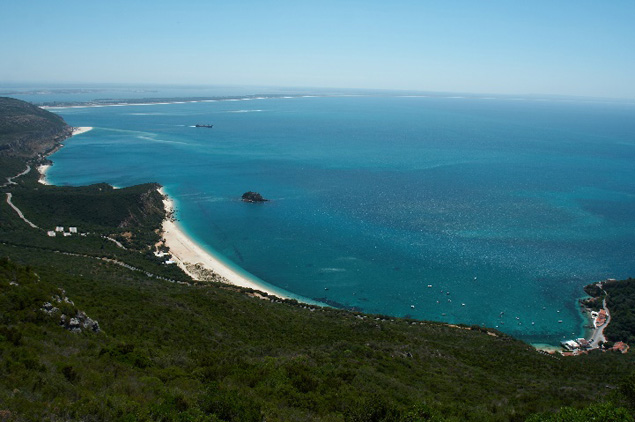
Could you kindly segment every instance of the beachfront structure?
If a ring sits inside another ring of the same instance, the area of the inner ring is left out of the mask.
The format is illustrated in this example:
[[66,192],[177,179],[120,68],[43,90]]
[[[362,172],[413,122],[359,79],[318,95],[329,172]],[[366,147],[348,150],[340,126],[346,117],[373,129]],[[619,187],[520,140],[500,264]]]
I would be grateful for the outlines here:
[[601,326],[606,322],[607,316],[606,311],[605,309],[601,309],[598,313],[598,314],[594,321],[594,325],[596,328]]
[[576,341],[582,349],[588,349],[592,348],[592,347],[589,341],[583,338],[577,338]]
[[616,342],[612,348],[612,350],[621,352],[622,353],[627,353],[629,349],[629,345],[623,342],[619,341],[617,342]]
[[566,349],[570,351],[572,351],[576,350],[580,348],[580,344],[574,340],[567,340],[569,341],[565,341],[561,342],[561,345]]

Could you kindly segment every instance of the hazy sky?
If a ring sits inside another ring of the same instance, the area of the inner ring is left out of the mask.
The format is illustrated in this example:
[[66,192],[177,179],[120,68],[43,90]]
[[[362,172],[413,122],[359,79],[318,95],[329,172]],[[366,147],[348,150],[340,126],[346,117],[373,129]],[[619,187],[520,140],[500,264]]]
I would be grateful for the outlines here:
[[0,82],[85,82],[262,85],[402,89],[461,92],[578,95],[635,98],[635,0],[584,1],[446,0],[390,1],[304,0],[250,1],[85,0],[0,0]]

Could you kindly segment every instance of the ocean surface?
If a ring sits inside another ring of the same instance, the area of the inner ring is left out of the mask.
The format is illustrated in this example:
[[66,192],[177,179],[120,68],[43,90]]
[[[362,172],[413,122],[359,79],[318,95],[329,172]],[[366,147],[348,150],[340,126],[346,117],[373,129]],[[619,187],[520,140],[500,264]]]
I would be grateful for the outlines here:
[[[162,184],[177,203],[179,219],[187,232],[205,247],[271,285],[299,296],[373,313],[493,327],[532,343],[555,343],[585,333],[577,299],[584,296],[582,286],[602,279],[635,276],[635,105],[626,103],[499,98],[400,96],[345,96],[276,98],[153,105],[54,109],[73,126],[94,126],[94,130],[65,141],[65,147],[51,157],[54,162],[47,178],[57,185],[81,185],[105,181],[119,187],[152,181]],[[264,204],[241,203],[241,193],[252,190],[272,200]],[[194,124],[214,124],[213,129],[195,128]]]

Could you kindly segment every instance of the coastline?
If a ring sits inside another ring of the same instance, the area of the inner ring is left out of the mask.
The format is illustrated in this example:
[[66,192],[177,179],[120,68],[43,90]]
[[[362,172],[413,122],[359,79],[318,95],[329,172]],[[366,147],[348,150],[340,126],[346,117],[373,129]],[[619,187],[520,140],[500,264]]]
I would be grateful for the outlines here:
[[[44,185],[51,185],[46,179],[46,174],[52,165],[50,161],[48,163],[39,165],[37,169],[40,175],[38,182]],[[93,127],[73,127],[71,137],[85,133],[93,129]],[[60,148],[55,148],[49,155],[57,151]]]
[[[189,262],[193,263],[206,262],[202,260],[192,260],[188,261],[187,259],[182,259],[181,264],[185,271],[192,276],[192,275],[187,269],[183,263],[184,262]],[[175,224],[176,228],[182,232],[184,232],[186,227],[190,227],[186,224],[190,222],[188,218],[180,228],[178,223]],[[263,286],[254,286],[253,283],[249,283],[246,287],[251,288],[258,290],[262,290],[266,291],[268,290],[261,287]],[[224,281],[232,284],[241,285],[245,285],[238,282],[229,281],[228,277],[224,277]],[[203,254],[210,254],[215,255],[214,249],[210,248],[210,252],[205,251],[205,248],[203,247]],[[213,271],[216,267],[213,263],[210,268],[209,264],[205,266],[209,271]],[[197,242],[193,240],[190,236],[188,240],[192,243],[197,244]],[[204,246],[204,242],[199,242],[197,246],[200,246]],[[179,197],[175,197],[175,199],[180,206],[180,202],[178,202],[180,199]],[[238,272],[242,274],[243,272],[238,269]],[[191,234],[195,235],[198,233],[194,232]],[[198,279],[198,277],[193,277],[194,279]],[[218,252],[215,256],[219,256]],[[221,255],[220,258],[224,258]],[[246,278],[249,279],[248,275]],[[188,237],[187,235],[184,236]]]
[[203,248],[195,241],[178,225],[173,217],[175,210],[175,203],[166,193],[162,186],[158,191],[164,197],[163,201],[167,214],[162,226],[164,245],[168,247],[171,258],[184,272],[197,281],[220,282],[264,292],[268,295],[284,299],[290,299],[321,306],[326,306],[318,302],[296,297],[281,291],[270,288],[242,274]]
[[[296,300],[303,303],[321,306],[328,306],[322,303],[293,295],[280,289],[275,289],[260,283],[236,270],[211,253],[207,251],[189,236],[185,232],[176,222],[173,216],[175,212],[175,205],[161,186],[158,190],[162,196],[167,215],[162,224],[164,243],[169,249],[173,260],[184,272],[197,281],[219,282],[263,292],[270,296],[288,300]],[[46,174],[52,165],[50,160],[44,164],[38,165],[37,170],[40,174],[38,182],[44,185],[52,185],[46,179]],[[73,127],[71,137],[85,133],[93,129],[93,127]],[[51,152],[53,153],[59,149],[61,145]],[[256,297],[266,298],[255,293]]]

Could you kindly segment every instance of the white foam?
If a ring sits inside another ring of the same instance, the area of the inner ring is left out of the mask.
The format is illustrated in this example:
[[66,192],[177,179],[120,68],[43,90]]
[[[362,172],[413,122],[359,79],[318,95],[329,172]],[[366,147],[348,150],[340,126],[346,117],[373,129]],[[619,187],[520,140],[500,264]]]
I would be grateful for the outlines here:
[[244,113],[257,112],[261,112],[264,110],[258,109],[242,109],[244,110],[239,110],[227,111],[230,113]]
[[347,270],[344,268],[335,268],[328,267],[324,268],[320,268],[320,272],[331,273],[344,272]]
[[147,113],[126,113],[126,115],[141,116],[159,116],[168,115],[168,113],[154,112],[151,112]]
[[174,141],[159,139],[148,136],[147,136],[140,135],[136,138],[149,141],[159,143],[177,144],[188,145],[188,144],[184,142]]

